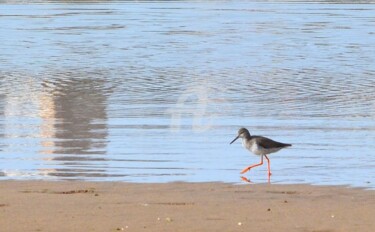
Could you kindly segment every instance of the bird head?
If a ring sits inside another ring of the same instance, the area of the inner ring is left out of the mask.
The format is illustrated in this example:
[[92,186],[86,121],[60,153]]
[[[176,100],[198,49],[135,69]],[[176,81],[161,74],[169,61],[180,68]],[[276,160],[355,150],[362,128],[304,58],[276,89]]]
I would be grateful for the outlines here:
[[229,143],[231,144],[237,140],[239,138],[243,138],[249,136],[250,138],[250,134],[249,131],[245,128],[241,128],[238,130],[238,134],[236,138]]

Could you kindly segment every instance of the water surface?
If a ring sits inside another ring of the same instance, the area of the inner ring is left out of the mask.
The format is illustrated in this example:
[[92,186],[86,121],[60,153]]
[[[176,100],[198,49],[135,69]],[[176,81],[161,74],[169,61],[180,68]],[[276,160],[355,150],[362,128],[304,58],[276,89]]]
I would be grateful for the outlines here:
[[[0,10],[0,179],[27,179],[121,181],[139,182],[206,181],[240,182],[240,170],[248,165],[259,162],[259,157],[250,154],[242,148],[239,142],[229,145],[240,127],[247,127],[251,133],[266,136],[282,142],[292,143],[293,147],[271,155],[272,183],[341,184],[375,188],[375,26],[375,5],[301,2],[204,1],[160,2],[46,2],[39,4],[5,4],[3,0]],[[245,175],[255,183],[267,182],[265,165],[249,172]]]

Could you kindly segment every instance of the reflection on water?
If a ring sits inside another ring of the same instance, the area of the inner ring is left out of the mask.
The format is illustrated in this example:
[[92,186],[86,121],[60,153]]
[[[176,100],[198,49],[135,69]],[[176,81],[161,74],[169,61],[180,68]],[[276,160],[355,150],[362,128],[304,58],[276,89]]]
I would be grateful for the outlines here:
[[[240,182],[239,170],[250,164],[258,162],[259,158],[248,154],[238,143],[228,145],[240,126],[248,127],[253,134],[260,134],[288,143],[293,143],[293,147],[270,156],[273,173],[271,183],[347,184],[374,188],[375,111],[374,78],[375,31],[374,26],[375,5],[241,2],[108,2],[100,4],[74,4],[69,1],[63,4],[12,5],[0,4],[0,33],[2,41],[0,47],[0,175],[4,178],[35,178],[136,181],[142,182],[187,181],[215,181]],[[266,182],[266,166],[250,172],[247,177],[252,182]]]
[[[84,77],[88,74],[75,73],[74,75],[61,77],[57,73],[52,77],[24,83],[22,78],[13,77],[7,81],[17,85],[18,91],[13,92],[7,88],[7,99],[2,100],[2,121],[1,126],[6,129],[2,135],[4,142],[3,146],[8,146],[5,150],[8,154],[4,158],[8,158],[9,154],[16,155],[16,159],[24,161],[38,159],[49,168],[37,168],[42,175],[71,176],[85,176],[81,169],[75,166],[85,166],[91,161],[104,161],[106,152],[108,131],[107,124],[107,97],[110,93],[110,89],[106,88],[106,80],[99,77]],[[97,176],[106,170],[98,170]],[[22,152],[31,152],[28,157]],[[17,160],[14,165],[18,166]],[[55,161],[59,161],[57,166]]]
[[[0,94],[0,141],[2,141],[4,137],[4,121],[3,123],[4,115],[4,107],[6,100],[5,98],[6,96],[2,94]],[[4,143],[2,142],[0,142],[0,152],[3,152]],[[3,176],[4,174],[2,170],[0,170],[0,176]],[[1,162],[2,162],[1,158],[0,161]]]
[[[44,95],[40,99],[40,117],[42,120],[40,127],[41,131],[41,154],[60,154],[52,158],[52,160],[64,161],[60,164],[66,168],[70,168],[69,172],[81,170],[72,168],[78,164],[83,165],[89,161],[94,160],[102,160],[106,159],[97,155],[106,155],[107,133],[106,97],[109,92],[102,92],[105,85],[105,80],[86,77],[76,78],[66,78],[62,81],[58,80],[46,80],[42,83]],[[62,175],[61,170],[55,175]],[[91,154],[96,156],[87,156]]]

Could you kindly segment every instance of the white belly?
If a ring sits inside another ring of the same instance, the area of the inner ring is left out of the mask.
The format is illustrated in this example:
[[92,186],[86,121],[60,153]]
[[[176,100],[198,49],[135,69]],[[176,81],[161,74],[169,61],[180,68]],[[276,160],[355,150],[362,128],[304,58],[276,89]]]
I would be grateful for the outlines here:
[[279,151],[282,148],[278,148],[266,149],[260,146],[254,142],[252,143],[246,143],[244,139],[242,142],[242,143],[245,148],[253,153],[257,155],[265,155]]
[[263,148],[262,150],[262,147],[258,146],[256,143],[252,143],[252,145],[251,145],[249,150],[253,153],[257,155],[261,155],[268,154],[263,152],[265,152]]

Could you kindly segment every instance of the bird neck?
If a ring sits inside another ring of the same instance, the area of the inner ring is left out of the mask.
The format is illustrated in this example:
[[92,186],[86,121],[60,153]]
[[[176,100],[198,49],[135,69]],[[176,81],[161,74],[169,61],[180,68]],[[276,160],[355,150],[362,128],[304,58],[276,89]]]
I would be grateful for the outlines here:
[[245,133],[244,132],[243,139],[246,140],[250,140],[251,138],[251,136],[249,132]]

